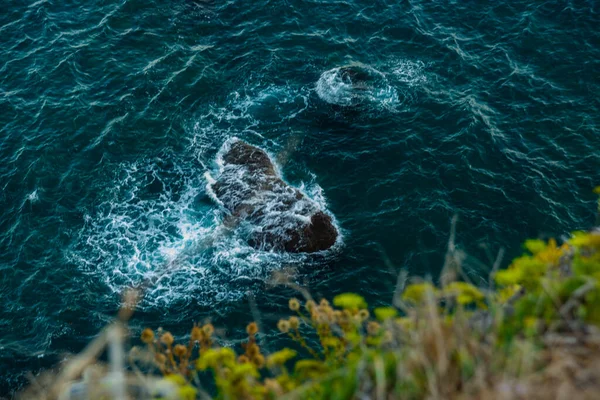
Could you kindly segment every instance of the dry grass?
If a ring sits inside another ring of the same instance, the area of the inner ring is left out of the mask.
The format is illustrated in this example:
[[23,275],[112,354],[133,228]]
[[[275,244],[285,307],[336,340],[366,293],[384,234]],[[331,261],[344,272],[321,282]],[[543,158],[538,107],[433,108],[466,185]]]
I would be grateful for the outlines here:
[[[489,287],[482,289],[471,285],[461,270],[465,256],[454,246],[454,227],[449,241],[445,265],[438,286],[426,281],[409,281],[404,273],[399,274],[392,307],[370,310],[362,298],[354,293],[337,296],[331,305],[326,299],[315,302],[308,290],[291,283],[285,270],[273,276],[273,283],[295,288],[305,300],[290,299],[291,317],[279,321],[278,329],[289,338],[295,350],[286,349],[270,354],[264,352],[258,331],[262,326],[260,313],[255,305],[251,307],[255,322],[247,326],[248,338],[238,351],[219,347],[218,332],[210,324],[193,327],[188,342],[180,343],[168,332],[145,330],[141,339],[145,346],[126,349],[127,323],[137,303],[139,292],[131,291],[126,294],[118,317],[84,351],[68,360],[56,370],[37,376],[18,399],[140,399],[153,398],[210,399],[209,391],[217,399],[496,399],[600,399],[600,297],[600,232],[575,233],[573,239],[559,247],[555,242],[526,241],[529,252],[514,261],[507,270],[499,270],[503,252],[496,256]],[[298,352],[306,355],[294,363]],[[98,361],[106,353],[108,363]]]

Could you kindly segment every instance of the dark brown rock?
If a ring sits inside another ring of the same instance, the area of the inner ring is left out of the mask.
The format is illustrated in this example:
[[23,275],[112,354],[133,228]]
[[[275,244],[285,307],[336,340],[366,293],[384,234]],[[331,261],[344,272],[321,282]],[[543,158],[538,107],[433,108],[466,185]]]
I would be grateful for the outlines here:
[[261,149],[239,140],[231,144],[230,149],[224,154],[223,159],[224,163],[244,166],[252,173],[258,172],[268,176],[274,176],[276,175],[274,166],[267,153]]
[[233,225],[232,220],[237,222],[238,227],[243,225],[247,230],[248,241],[253,247],[268,250],[311,253],[328,249],[337,241],[338,233],[333,223],[332,217],[319,208],[318,204],[298,190],[285,183],[278,175],[275,166],[265,151],[242,141],[236,140],[224,149],[221,158],[221,171],[215,182],[210,186],[215,196],[229,213],[226,219],[229,226]]

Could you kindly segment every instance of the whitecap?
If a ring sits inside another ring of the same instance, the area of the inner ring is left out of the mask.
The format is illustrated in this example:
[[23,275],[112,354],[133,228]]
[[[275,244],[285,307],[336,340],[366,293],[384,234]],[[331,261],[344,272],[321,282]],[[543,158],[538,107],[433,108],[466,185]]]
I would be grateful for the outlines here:
[[409,87],[417,87],[422,85],[427,82],[427,79],[424,70],[426,66],[424,62],[420,61],[414,61],[403,59],[394,61],[391,66],[391,73],[397,81]]
[[35,203],[39,201],[39,197],[38,190],[37,188],[34,190],[26,196],[26,200],[32,203]]
[[[278,253],[252,248],[244,235],[245,229],[260,229],[244,225],[235,230],[223,223],[224,214],[217,198],[207,189],[222,166],[220,158],[227,144],[237,136],[264,143],[260,125],[267,123],[279,123],[300,114],[307,108],[310,88],[250,83],[229,95],[224,104],[212,104],[201,110],[188,129],[190,143],[188,151],[181,155],[172,154],[111,166],[117,171],[114,182],[100,196],[105,199],[94,209],[86,212],[83,225],[67,255],[68,259],[95,282],[102,282],[108,289],[107,299],[113,301],[124,288],[135,285],[146,285],[142,307],[152,307],[181,302],[212,306],[217,302],[231,303],[241,300],[253,286],[270,279],[271,273],[285,266],[311,263],[315,259],[306,255]],[[314,176],[302,188],[317,208],[326,209],[325,198]],[[334,249],[339,249],[343,239],[340,235]]]
[[[273,175],[260,172],[254,172],[246,166],[233,163],[226,163],[223,158],[227,155],[235,144],[243,143],[236,138],[231,138],[224,143],[216,158],[217,171],[215,171],[216,181],[210,174],[207,190],[223,209],[231,225],[236,225],[235,234],[245,238],[249,242],[254,242],[254,246],[267,251],[279,251],[290,238],[291,232],[301,232],[311,221],[311,217],[320,212],[325,212],[324,198],[320,189],[314,190],[321,195],[322,204],[311,198],[309,194],[303,190],[304,185],[297,189],[280,179],[282,175],[273,156],[266,152],[275,171]],[[234,209],[238,216],[229,215]],[[218,191],[218,195],[213,190]]]
[[385,108],[392,108],[401,103],[397,89],[390,84],[385,74],[370,66],[358,63],[348,65],[334,68],[322,73],[316,84],[316,93],[322,100],[328,103],[341,106],[374,105],[378,105]]
[[[253,248],[248,243],[245,233],[249,229],[261,229],[255,226],[241,225],[235,230],[223,223],[225,215],[222,209],[209,200],[210,192],[206,190],[212,175],[219,171],[219,156],[214,157],[209,168],[203,168],[192,159],[169,155],[158,159],[146,159],[131,163],[120,164],[116,180],[103,196],[105,200],[94,210],[85,215],[84,224],[66,257],[95,283],[101,282],[108,288],[107,301],[113,301],[126,287],[143,286],[146,293],[141,308],[159,307],[175,303],[196,304],[203,306],[213,306],[217,303],[234,303],[244,298],[249,290],[253,290],[270,279],[272,272],[291,265],[299,266],[316,262],[312,255],[280,253]],[[320,187],[312,180],[302,187],[315,207],[325,209],[326,203]],[[342,246],[342,235],[329,254],[333,255]]]

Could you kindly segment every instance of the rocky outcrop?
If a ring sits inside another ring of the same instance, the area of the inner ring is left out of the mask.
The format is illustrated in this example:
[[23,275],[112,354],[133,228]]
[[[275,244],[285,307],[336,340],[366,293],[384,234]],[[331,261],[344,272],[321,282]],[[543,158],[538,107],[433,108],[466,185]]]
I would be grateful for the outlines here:
[[329,214],[319,208],[318,204],[300,191],[284,182],[280,177],[272,161],[265,151],[240,140],[227,143],[220,158],[221,169],[218,177],[209,187],[218,201],[222,204],[229,214],[227,221],[237,225],[244,224],[248,228],[248,241],[253,247],[268,250],[311,253],[328,249],[337,241],[338,233]]

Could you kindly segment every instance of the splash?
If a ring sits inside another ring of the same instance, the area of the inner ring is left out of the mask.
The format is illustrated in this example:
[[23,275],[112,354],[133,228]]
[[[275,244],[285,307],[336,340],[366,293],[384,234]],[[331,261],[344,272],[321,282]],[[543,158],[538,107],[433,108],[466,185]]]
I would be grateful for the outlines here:
[[301,114],[308,108],[310,89],[305,87],[281,86],[247,82],[244,87],[229,94],[224,105],[211,104],[201,114],[190,130],[190,146],[194,149],[196,158],[206,167],[212,162],[212,158],[224,142],[233,137],[241,135],[261,141],[265,139],[262,132],[274,126],[280,131],[282,125],[287,123]]
[[[109,290],[107,296],[113,298],[126,287],[144,285],[146,292],[142,308],[157,307],[179,303],[214,307],[220,312],[216,305],[222,303],[232,304],[244,298],[248,291],[259,289],[271,276],[273,272],[285,266],[299,267],[317,263],[316,258],[312,255],[280,253],[249,246],[246,233],[250,230],[260,230],[266,227],[246,225],[234,230],[225,223],[227,213],[210,199],[211,193],[207,188],[212,181],[212,174],[222,168],[223,143],[230,143],[239,125],[244,135],[262,139],[253,129],[257,123],[250,106],[239,99],[226,108],[213,108],[193,126],[188,154],[182,155],[167,154],[160,157],[119,164],[112,188],[108,189],[101,204],[85,216],[85,222],[68,257],[75,265],[95,282],[102,282]],[[309,204],[317,209],[326,209],[326,202],[322,190],[311,176],[310,181],[300,186]],[[320,258],[333,256],[343,243],[341,235],[334,247],[327,255],[320,254]]]
[[427,82],[427,78],[424,72],[426,65],[423,61],[415,61],[400,59],[391,63],[390,70],[396,81],[410,88],[421,86]]
[[401,105],[415,101],[415,91],[428,81],[424,72],[426,65],[422,61],[399,60],[391,59],[384,64],[385,73],[365,64],[355,63],[325,71],[320,77],[316,85],[316,93],[324,101],[330,104],[347,107],[351,106],[358,107],[363,106],[379,108],[394,112],[399,110]]
[[270,156],[261,149],[237,139],[226,141],[218,156],[219,170],[217,180],[210,177],[207,189],[218,204],[222,205],[230,226],[243,225],[248,227],[247,238],[253,247],[271,251],[302,252],[310,253],[329,249],[335,242],[338,236],[337,231],[333,226],[331,217],[303,192],[289,185],[282,180]]
[[316,85],[316,93],[323,100],[328,103],[340,106],[356,106],[364,104],[374,104],[386,108],[392,108],[401,102],[398,92],[390,83],[385,74],[369,66],[362,64],[350,64],[350,65],[334,68],[323,73],[320,77]]

